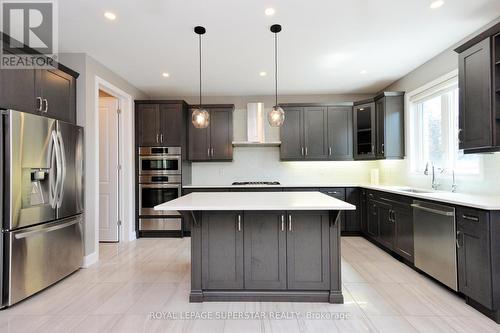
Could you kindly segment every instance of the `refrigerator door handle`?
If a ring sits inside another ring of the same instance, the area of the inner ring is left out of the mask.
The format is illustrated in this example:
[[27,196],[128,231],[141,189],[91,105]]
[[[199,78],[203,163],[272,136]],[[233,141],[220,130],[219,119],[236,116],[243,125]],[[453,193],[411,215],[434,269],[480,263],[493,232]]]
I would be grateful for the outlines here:
[[61,169],[60,186],[57,203],[57,208],[61,207],[64,196],[64,184],[66,177],[66,161],[65,154],[64,141],[60,132],[61,131],[57,131],[58,146],[61,162]]
[[[56,182],[52,190],[53,192],[53,201],[52,208],[56,208],[56,206],[59,201],[59,197],[60,193],[59,189],[61,181],[62,171],[62,165],[60,152],[57,135],[55,131],[52,131],[53,149],[53,154],[55,155],[56,167]],[[52,170],[53,166],[51,166]]]

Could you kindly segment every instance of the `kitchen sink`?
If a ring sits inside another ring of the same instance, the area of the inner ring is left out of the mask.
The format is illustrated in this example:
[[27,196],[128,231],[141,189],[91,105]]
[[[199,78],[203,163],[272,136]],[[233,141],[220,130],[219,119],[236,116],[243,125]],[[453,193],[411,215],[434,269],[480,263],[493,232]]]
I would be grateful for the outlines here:
[[400,191],[411,193],[423,194],[428,193],[433,193],[433,191],[431,190],[423,190],[412,188],[401,188]]

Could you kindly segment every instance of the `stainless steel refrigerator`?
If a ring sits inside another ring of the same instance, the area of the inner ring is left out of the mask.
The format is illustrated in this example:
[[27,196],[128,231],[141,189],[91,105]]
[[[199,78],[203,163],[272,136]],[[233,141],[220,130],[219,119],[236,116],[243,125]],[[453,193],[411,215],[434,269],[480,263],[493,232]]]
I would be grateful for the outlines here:
[[1,181],[0,185],[2,225],[1,249],[2,253],[1,278],[1,294],[2,307],[9,306],[49,286],[78,269],[81,265],[83,258],[83,240],[82,236],[83,212],[83,129],[75,125],[36,115],[10,110],[3,110],[1,116],[0,155]]

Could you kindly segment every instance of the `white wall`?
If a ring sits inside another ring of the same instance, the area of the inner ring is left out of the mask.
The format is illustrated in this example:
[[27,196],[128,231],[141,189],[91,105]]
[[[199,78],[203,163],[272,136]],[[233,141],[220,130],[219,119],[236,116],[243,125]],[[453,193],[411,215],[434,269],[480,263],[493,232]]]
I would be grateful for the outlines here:
[[[452,50],[470,38],[466,38],[430,60],[383,90],[389,91],[396,90],[410,92],[458,68],[458,55]],[[457,177],[458,188],[457,192],[484,194],[500,194],[500,154],[481,154],[483,169],[483,175],[476,177]],[[392,184],[400,184],[430,188],[431,184],[430,177],[412,175],[409,170],[408,160],[402,161],[383,161],[379,162],[381,174],[380,175],[382,182]],[[442,185],[442,189],[449,190],[451,186],[451,178],[449,174],[439,176]],[[470,35],[473,36],[500,22],[500,18],[496,19],[478,31]],[[408,145],[411,143],[407,138],[406,143],[408,152]],[[407,122],[406,125],[407,131],[411,124]],[[411,119],[407,115],[405,119]],[[404,112],[409,112],[408,108]]]
[[95,109],[96,93],[96,77],[99,77],[112,84],[132,96],[133,99],[145,99],[150,98],[146,94],[139,90],[122,78],[88,55],[80,53],[59,54],[62,63],[80,73],[77,83],[77,124],[84,127],[85,145],[85,213],[84,236],[84,252],[86,257],[97,252],[95,246],[98,235],[98,231],[95,227],[98,216],[98,199],[94,194],[98,189],[98,177],[99,179],[98,158],[99,131],[97,119],[98,115]]

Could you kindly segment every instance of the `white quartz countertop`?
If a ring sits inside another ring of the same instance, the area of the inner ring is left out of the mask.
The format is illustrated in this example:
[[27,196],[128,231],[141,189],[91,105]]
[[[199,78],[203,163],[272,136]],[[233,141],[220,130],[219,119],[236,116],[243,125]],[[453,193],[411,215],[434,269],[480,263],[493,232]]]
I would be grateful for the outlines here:
[[318,192],[198,192],[186,195],[159,205],[154,207],[155,210],[198,211],[239,210],[246,211],[255,210],[350,210],[356,210],[355,206],[322,193]]
[[237,186],[229,185],[193,185],[183,186],[183,188],[234,188],[268,188],[273,187],[278,188],[298,188],[302,187],[317,188],[340,187],[358,187],[385,192],[408,196],[416,198],[469,207],[486,210],[500,210],[500,196],[490,195],[482,195],[459,193],[455,193],[444,191],[437,191],[421,189],[428,193],[417,193],[404,191],[412,186],[402,186],[374,185],[355,183],[326,183],[318,184],[312,183],[310,184],[299,184],[263,185],[241,185]]

